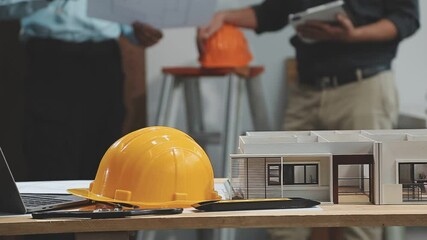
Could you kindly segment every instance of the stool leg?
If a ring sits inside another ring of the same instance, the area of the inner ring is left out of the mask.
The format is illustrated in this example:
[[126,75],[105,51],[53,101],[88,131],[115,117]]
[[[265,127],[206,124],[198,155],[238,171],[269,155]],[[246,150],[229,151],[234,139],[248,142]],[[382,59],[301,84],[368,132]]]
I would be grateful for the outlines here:
[[202,103],[202,99],[200,95],[200,86],[198,78],[188,79],[183,81],[184,83],[185,103],[186,107],[188,132],[205,150],[207,142],[201,135],[205,130],[204,125]]
[[247,79],[246,84],[247,94],[252,118],[254,129],[258,131],[265,130],[270,130],[269,118],[268,118],[266,105],[264,95],[263,97],[262,85],[259,77],[254,77],[256,78]]
[[241,89],[242,79],[237,76],[233,74],[229,74],[229,80],[227,96],[226,105],[225,128],[223,139],[223,153],[222,157],[223,165],[223,177],[229,177],[230,169],[229,162],[230,164],[230,154],[235,152],[236,148],[236,144],[238,137],[238,130],[240,114],[240,103]]
[[155,125],[166,125],[170,124],[168,122],[170,117],[171,105],[171,101],[175,85],[175,81],[174,76],[170,76],[170,80],[168,79],[169,75],[165,74],[163,77],[162,85],[159,102],[157,115],[155,123]]

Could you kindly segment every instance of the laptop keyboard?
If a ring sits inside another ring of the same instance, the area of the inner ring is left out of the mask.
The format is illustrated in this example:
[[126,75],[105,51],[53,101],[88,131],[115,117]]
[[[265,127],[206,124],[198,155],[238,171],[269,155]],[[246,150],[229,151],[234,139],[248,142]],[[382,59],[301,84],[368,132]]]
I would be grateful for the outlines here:
[[69,202],[70,200],[68,199],[52,198],[40,196],[30,195],[21,195],[21,197],[26,207],[35,207],[39,206],[56,204],[61,203]]

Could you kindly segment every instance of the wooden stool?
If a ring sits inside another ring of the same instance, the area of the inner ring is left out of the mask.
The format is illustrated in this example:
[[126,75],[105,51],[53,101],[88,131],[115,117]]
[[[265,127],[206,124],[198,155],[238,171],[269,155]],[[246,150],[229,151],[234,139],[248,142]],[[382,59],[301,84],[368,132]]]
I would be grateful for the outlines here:
[[[223,172],[218,174],[225,176],[229,176],[229,154],[236,150],[240,119],[240,101],[243,89],[242,86],[246,86],[253,125],[255,130],[269,130],[269,123],[260,81],[259,77],[264,70],[263,66],[254,66],[240,69],[232,68],[225,68],[209,69],[197,67],[165,67],[161,70],[164,76],[161,91],[156,122],[156,125],[175,126],[170,114],[176,112],[177,103],[172,101],[174,93],[183,85],[186,110],[186,115],[188,130],[188,134],[194,138],[203,148],[210,143],[221,143],[222,147],[222,164]],[[209,133],[205,131],[203,120],[203,108],[201,99],[199,82],[201,77],[228,77],[228,90],[226,96],[225,126],[222,134],[218,133]]]

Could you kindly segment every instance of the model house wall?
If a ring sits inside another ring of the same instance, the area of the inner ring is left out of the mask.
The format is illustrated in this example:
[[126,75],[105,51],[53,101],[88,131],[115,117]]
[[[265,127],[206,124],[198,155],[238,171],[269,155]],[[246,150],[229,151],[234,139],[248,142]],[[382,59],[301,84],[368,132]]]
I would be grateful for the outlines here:
[[[427,166],[427,160],[426,141],[407,141],[403,142],[387,142],[382,144],[381,152],[380,173],[382,182],[381,184],[390,186],[381,192],[380,199],[381,204],[391,203],[392,204],[398,204],[404,202],[405,200],[412,201],[413,204],[417,204],[421,203],[426,204],[425,189],[423,182],[420,181],[426,178],[425,177],[419,178],[420,175],[427,174],[425,167]],[[388,199],[388,196],[393,194],[396,189],[401,187],[408,192],[408,198],[398,199]],[[415,169],[412,177],[411,178],[410,166],[414,164],[420,166],[420,168]],[[406,165],[409,171],[404,171],[406,167],[401,165]],[[407,183],[407,187],[402,183]]]
[[[244,198],[269,198],[292,197],[299,197],[314,198],[326,202],[332,202],[332,197],[330,193],[331,183],[330,175],[331,171],[331,154],[320,154],[306,155],[301,155],[242,155],[238,158],[233,159],[232,176],[232,184],[235,190],[241,193]],[[307,184],[299,184],[287,185],[281,184],[282,174],[279,166],[285,164],[295,167],[312,169],[317,168],[314,174],[310,175],[304,175],[304,171],[296,171],[295,178],[299,183],[304,182]]]
[[349,131],[303,131],[289,132],[283,131],[261,132],[250,132],[239,138],[239,153],[231,155],[231,181],[234,187],[245,198],[303,197],[325,202],[331,202],[338,203],[338,189],[356,185],[361,189],[360,194],[367,194],[370,202],[374,204],[427,204],[427,129],[417,129],[415,130],[371,130]]

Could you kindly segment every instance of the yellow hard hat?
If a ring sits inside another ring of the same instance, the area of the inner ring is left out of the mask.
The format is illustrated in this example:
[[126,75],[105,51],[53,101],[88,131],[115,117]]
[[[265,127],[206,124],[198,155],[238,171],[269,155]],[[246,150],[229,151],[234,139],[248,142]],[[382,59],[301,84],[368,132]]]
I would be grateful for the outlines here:
[[169,127],[155,126],[145,128],[129,133],[115,142],[106,152],[101,161],[94,181],[90,184],[89,189],[69,189],[69,193],[97,201],[124,203],[146,208],[192,207],[190,205],[201,201],[221,199],[214,189],[214,176],[212,166],[208,157],[205,152],[190,136],[179,130]]

